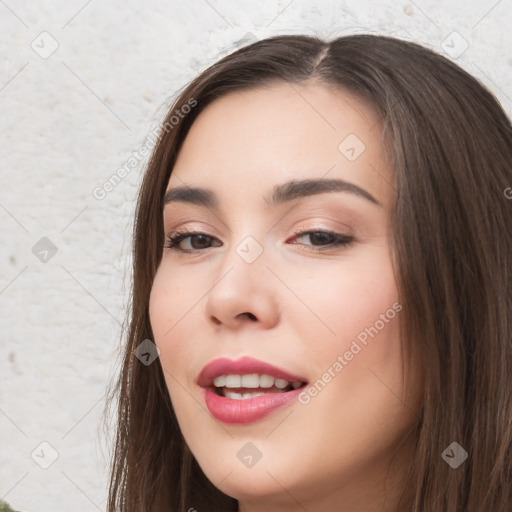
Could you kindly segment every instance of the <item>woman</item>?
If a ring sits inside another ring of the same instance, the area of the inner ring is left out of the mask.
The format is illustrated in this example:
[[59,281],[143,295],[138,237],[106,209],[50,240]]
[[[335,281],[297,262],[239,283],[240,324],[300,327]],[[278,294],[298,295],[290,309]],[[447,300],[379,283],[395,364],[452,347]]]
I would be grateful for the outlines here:
[[259,41],[228,56],[205,71],[182,92],[169,113],[140,189],[134,233],[134,283],[124,363],[115,393],[119,394],[117,437],[110,486],[109,511],[329,511],[504,512],[512,510],[512,382],[511,301],[512,205],[505,192],[512,184],[512,126],[496,99],[476,80],[448,60],[418,45],[383,36],[353,35],[327,42],[308,36],[281,36]]

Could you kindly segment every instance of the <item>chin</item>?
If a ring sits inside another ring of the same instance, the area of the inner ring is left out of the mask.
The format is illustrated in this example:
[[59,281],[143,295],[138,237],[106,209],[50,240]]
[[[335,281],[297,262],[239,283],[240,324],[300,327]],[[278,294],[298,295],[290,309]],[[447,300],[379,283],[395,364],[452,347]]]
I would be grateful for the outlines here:
[[[290,472],[290,467],[295,466],[283,454],[278,452],[275,446],[269,446],[265,449],[262,442],[255,441],[253,446],[258,444],[262,452],[270,451],[274,452],[274,456],[265,457],[264,452],[259,460],[250,467],[246,466],[243,461],[243,454],[251,452],[251,448],[247,448],[245,453],[239,447],[251,446],[251,441],[244,441],[236,440],[234,448],[217,453],[209,452],[210,459],[203,465],[201,457],[196,457],[203,471],[209,480],[221,491],[229,496],[239,500],[264,499],[269,499],[283,493],[283,487],[288,490],[292,489],[297,486],[297,471]],[[242,451],[240,458],[236,455]],[[293,480],[289,479],[293,474]],[[219,464],[220,459],[224,462]]]

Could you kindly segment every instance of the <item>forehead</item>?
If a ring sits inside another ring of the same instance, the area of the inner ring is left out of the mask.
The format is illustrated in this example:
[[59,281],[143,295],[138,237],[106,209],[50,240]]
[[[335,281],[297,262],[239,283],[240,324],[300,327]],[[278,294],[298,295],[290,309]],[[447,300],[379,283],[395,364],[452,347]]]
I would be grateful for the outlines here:
[[167,189],[184,184],[211,188],[232,202],[250,192],[253,198],[256,190],[263,203],[263,196],[276,184],[288,181],[313,178],[342,179],[367,190],[384,204],[392,200],[393,186],[393,174],[385,155],[380,118],[373,109],[348,92],[319,85],[280,84],[267,87],[231,93],[216,100],[201,113],[192,125],[179,154]]

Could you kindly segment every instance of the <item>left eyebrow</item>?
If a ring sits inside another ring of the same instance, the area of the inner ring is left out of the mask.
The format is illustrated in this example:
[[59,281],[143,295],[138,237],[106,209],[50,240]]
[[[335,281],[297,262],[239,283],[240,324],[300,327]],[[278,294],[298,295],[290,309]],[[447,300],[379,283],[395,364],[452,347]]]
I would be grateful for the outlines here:
[[[274,186],[271,197],[266,196],[263,198],[266,204],[270,207],[300,198],[328,192],[345,192],[353,194],[366,199],[371,202],[379,206],[383,206],[374,196],[364,189],[352,183],[338,179],[306,179],[304,180],[294,180],[278,185]],[[176,202],[181,202],[194,204],[216,210],[219,210],[219,202],[217,196],[212,190],[200,187],[193,187],[186,185],[180,185],[167,191],[163,200],[163,206]]]

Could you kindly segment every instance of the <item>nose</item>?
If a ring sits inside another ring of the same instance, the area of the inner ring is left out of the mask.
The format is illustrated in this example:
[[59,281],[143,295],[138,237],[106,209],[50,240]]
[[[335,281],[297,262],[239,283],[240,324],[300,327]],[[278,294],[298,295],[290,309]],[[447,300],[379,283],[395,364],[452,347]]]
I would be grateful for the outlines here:
[[253,261],[244,258],[244,254],[234,248],[227,252],[216,278],[207,295],[206,312],[209,321],[216,327],[223,326],[227,328],[235,329],[245,326],[253,326],[257,328],[270,328],[278,323],[280,315],[278,296],[278,291],[279,282],[267,266],[268,262],[264,251]]

